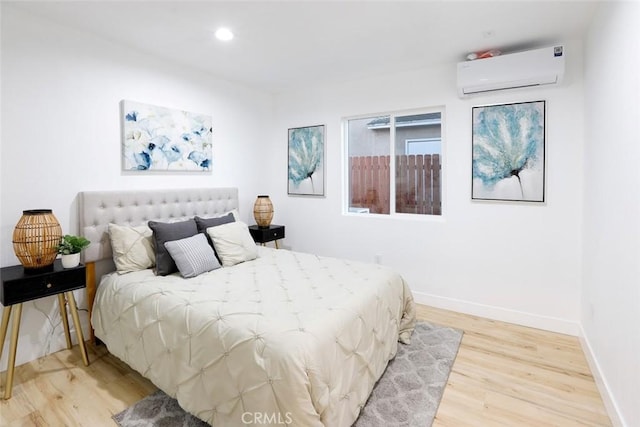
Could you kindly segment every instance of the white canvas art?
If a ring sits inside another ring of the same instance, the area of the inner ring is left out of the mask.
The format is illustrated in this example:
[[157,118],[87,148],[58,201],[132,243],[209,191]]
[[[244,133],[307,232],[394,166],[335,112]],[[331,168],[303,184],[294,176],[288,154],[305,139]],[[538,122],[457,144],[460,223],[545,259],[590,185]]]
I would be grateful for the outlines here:
[[544,202],[545,180],[545,101],[519,103],[473,107],[473,130],[472,199],[483,200],[501,200],[535,202]]
[[123,170],[128,171],[210,171],[212,164],[212,120],[211,116],[124,100],[122,104],[123,136],[122,150],[123,160]]
[[290,128],[288,132],[288,194],[293,195],[303,195],[324,196],[324,157],[325,125],[319,125],[296,128]]

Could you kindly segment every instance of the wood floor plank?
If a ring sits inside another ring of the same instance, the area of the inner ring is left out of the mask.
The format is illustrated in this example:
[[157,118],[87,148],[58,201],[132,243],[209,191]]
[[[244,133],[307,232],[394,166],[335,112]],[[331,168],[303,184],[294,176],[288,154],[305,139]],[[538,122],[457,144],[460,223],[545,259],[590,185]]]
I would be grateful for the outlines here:
[[[538,426],[542,425],[565,426],[607,426],[611,424],[577,338],[569,336],[427,307],[421,305],[418,309],[419,317],[440,324],[464,330],[463,339],[433,426],[463,425],[465,419],[473,419],[474,425],[491,426]],[[461,421],[460,411],[466,415]]]
[[[611,426],[610,422],[578,340],[574,337],[419,305],[417,311],[419,319],[464,330],[462,342],[433,425],[438,427],[547,426]],[[12,399],[0,402],[0,425],[9,427],[116,426],[111,417],[156,390],[155,386],[108,352],[105,347],[88,345],[90,366],[84,367],[77,346],[17,367]],[[4,388],[5,372],[2,377]]]

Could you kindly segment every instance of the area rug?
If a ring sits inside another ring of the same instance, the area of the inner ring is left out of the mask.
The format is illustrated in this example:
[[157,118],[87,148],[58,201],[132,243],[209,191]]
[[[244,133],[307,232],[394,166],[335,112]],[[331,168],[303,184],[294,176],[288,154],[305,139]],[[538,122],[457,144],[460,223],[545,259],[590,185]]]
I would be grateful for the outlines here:
[[[354,427],[430,427],[433,421],[462,338],[462,332],[455,329],[439,326],[425,322],[418,322],[410,345],[399,344],[397,355],[389,364],[374,389]],[[209,425],[182,410],[175,399],[169,397],[161,391],[157,391],[112,418],[122,427],[205,427]]]

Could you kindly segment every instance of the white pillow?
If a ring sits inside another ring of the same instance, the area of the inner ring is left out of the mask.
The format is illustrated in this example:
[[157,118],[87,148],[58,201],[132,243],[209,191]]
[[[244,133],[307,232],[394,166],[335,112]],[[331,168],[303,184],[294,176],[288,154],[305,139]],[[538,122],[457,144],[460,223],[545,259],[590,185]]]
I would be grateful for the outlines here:
[[239,221],[220,225],[215,227],[211,227],[207,229],[207,233],[210,237],[213,243],[216,253],[220,259],[224,267],[232,266],[245,261],[249,261],[257,258],[257,248],[255,243],[249,232],[247,224]]
[[124,226],[111,223],[107,226],[112,249],[113,259],[119,274],[142,270],[155,266],[155,252],[153,246],[151,229],[145,225],[135,227],[131,226]]
[[202,273],[214,270],[221,267],[214,253],[213,249],[209,244],[206,237],[202,232],[196,235],[178,240],[165,242],[164,245],[176,264],[181,275],[186,278],[195,277]]

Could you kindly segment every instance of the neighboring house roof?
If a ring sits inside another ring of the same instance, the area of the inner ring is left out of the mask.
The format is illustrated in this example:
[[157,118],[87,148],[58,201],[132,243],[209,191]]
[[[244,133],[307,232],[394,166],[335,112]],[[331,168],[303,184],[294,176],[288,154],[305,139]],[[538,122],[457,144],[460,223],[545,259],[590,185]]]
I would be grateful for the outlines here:
[[[441,115],[440,111],[435,113],[429,113],[396,117],[396,127],[422,126],[439,125],[441,124]],[[374,119],[367,123],[367,127],[370,129],[375,129],[390,128],[390,116],[382,116]]]

